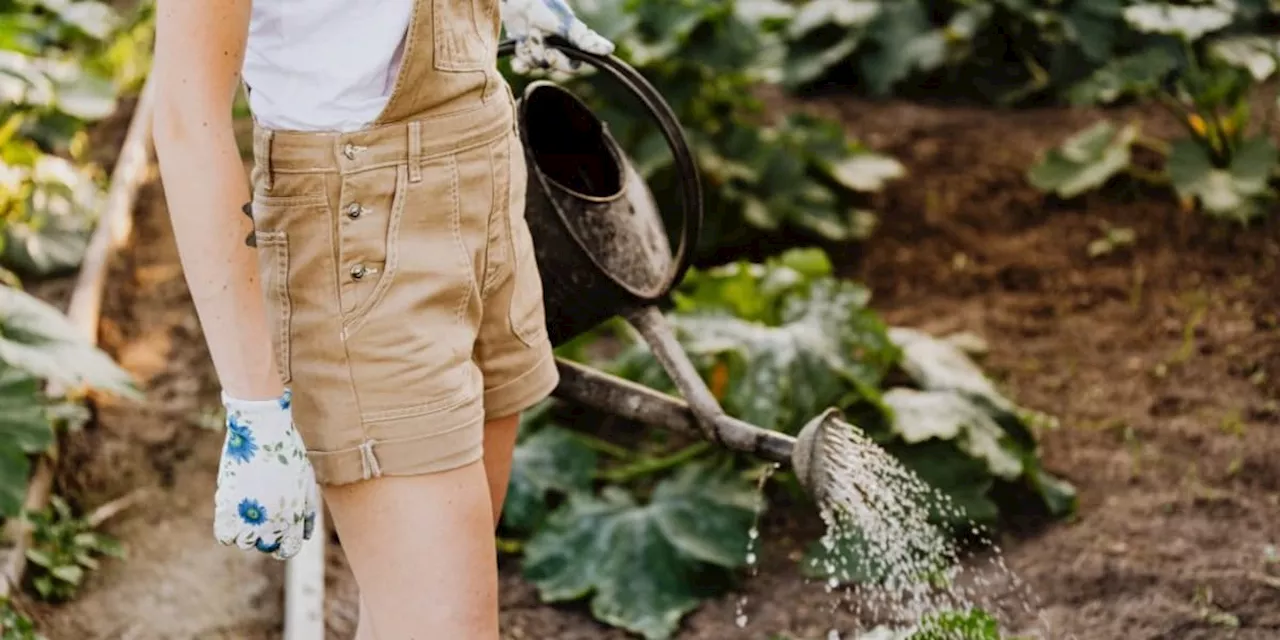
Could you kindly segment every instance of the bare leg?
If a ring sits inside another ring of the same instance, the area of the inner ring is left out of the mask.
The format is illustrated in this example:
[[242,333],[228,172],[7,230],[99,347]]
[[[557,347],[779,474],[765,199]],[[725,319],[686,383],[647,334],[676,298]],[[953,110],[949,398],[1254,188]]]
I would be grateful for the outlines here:
[[[483,460],[492,510],[492,523],[495,529],[500,519],[502,508],[508,486],[514,447],[519,425],[519,414],[493,420],[486,423],[484,435],[484,456]],[[355,640],[376,640],[380,637],[373,627],[371,614],[362,589],[360,598],[359,619]]]
[[463,638],[479,640],[498,640],[498,617],[496,554],[494,550],[492,510],[484,467],[479,461],[464,467],[440,473],[408,477],[383,477],[372,481],[327,488],[324,496],[361,591],[362,610],[358,639],[426,640],[432,638]]

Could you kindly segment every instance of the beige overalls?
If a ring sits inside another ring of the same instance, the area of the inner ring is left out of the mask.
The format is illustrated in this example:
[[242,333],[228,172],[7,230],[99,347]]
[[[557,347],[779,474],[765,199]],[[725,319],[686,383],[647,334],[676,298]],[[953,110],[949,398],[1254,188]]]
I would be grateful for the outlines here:
[[391,99],[373,126],[353,133],[321,133],[255,129],[252,209],[263,284],[281,376],[293,393],[293,413],[321,484],[344,484],[383,475],[411,475],[451,469],[480,459],[484,421],[523,411],[547,396],[559,381],[545,327],[541,285],[524,212],[527,170],[515,125],[513,93],[497,69],[498,0],[416,0],[399,74]]

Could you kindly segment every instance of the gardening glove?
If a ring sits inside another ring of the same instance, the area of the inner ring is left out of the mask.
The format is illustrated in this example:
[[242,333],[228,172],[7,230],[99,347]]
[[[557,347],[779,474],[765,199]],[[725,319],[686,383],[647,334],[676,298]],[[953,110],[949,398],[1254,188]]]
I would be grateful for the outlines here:
[[217,479],[214,526],[215,536],[219,542],[247,550],[254,549],[281,560],[291,558],[312,535],[318,502],[318,494],[313,469],[306,455],[305,446],[292,421],[291,393],[287,390],[276,400],[252,401],[233,399],[223,392],[222,399],[226,412],[226,437]]
[[501,13],[504,28],[508,37],[517,42],[511,65],[514,72],[524,74],[534,68],[546,70],[550,69],[569,73],[575,71],[580,65],[579,61],[570,60],[564,53],[545,44],[545,37],[552,35],[560,36],[580,50],[599,55],[607,55],[613,52],[615,45],[591,29],[578,18],[564,0],[501,0]]

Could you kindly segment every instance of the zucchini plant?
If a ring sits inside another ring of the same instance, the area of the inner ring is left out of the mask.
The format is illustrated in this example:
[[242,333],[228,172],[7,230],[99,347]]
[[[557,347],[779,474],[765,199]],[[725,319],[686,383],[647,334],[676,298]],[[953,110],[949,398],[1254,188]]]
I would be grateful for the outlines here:
[[[831,405],[840,407],[883,447],[952,500],[960,513],[936,511],[935,522],[945,530],[996,524],[1005,507],[1033,503],[1058,516],[1074,509],[1073,488],[1040,468],[1034,430],[1048,421],[1008,401],[956,345],[909,329],[887,327],[868,306],[869,294],[863,286],[835,278],[824,251],[794,248],[762,263],[741,262],[691,272],[676,292],[668,319],[713,393],[730,414],[766,428],[794,434],[806,420]],[[757,486],[770,466],[653,429],[633,428],[602,432],[597,421],[571,408],[549,404],[526,419],[518,445],[503,529],[510,550],[523,552],[524,573],[547,602],[587,599],[596,618],[653,639],[671,637],[684,614],[733,583],[746,561],[752,523],[765,505]],[[643,343],[615,322],[559,348],[561,356],[585,361],[652,388],[674,393],[674,387]],[[832,563],[816,541],[798,570],[828,575],[817,568]],[[877,575],[851,575],[837,567],[837,579],[875,582]],[[611,342],[615,356],[591,358],[603,341]],[[794,489],[795,479],[777,472],[772,479]],[[837,557],[851,557],[850,549],[833,549]]]
[[[1256,88],[1275,75],[1280,54],[1280,39],[1242,32],[1237,26],[1247,5],[1214,1],[1182,5],[1139,3],[1127,7],[1123,16],[1129,27],[1165,44],[1112,62],[1075,87],[1078,102],[1112,102],[1127,97],[1151,99],[1182,127],[1183,135],[1168,143],[1142,137],[1138,122],[1118,126],[1104,120],[1075,135],[1059,147],[1045,152],[1027,175],[1035,187],[1068,198],[1100,186],[1121,173],[1171,187],[1187,209],[1198,207],[1211,216],[1244,222],[1260,217],[1275,200],[1274,182],[1280,153],[1269,135],[1279,96],[1272,96],[1260,114],[1253,111],[1248,100]],[[1133,164],[1130,150],[1137,144],[1163,159],[1163,170],[1155,175]]]

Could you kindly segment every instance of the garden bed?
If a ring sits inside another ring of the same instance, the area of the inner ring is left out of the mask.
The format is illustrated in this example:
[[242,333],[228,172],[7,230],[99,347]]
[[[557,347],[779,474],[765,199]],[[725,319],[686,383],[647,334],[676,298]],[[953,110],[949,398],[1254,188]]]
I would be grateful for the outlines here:
[[[904,162],[911,178],[890,186],[881,197],[882,227],[865,247],[830,252],[842,270],[873,288],[872,305],[890,321],[936,332],[973,331],[991,343],[985,365],[1022,404],[1058,415],[1062,427],[1043,436],[1045,467],[1076,484],[1081,505],[1075,521],[1017,530],[1004,541],[1009,565],[1036,593],[1053,638],[1273,638],[1280,634],[1280,519],[1280,405],[1280,271],[1280,228],[1223,229],[1158,194],[1112,188],[1068,204],[1044,198],[1023,177],[1035,154],[1092,121],[1092,114],[1076,111],[993,112],[831,99],[813,107],[840,116],[851,133]],[[147,406],[104,404],[94,425],[69,443],[58,482],[62,492],[93,506],[141,486],[153,491],[147,500],[108,523],[107,532],[122,539],[130,559],[105,562],[77,599],[65,605],[28,605],[48,638],[276,638],[281,618],[283,565],[214,544],[211,531],[212,493],[221,434],[198,426],[216,406],[216,382],[184,284],[160,188],[151,184],[141,196],[132,246],[112,268],[102,327],[102,345],[147,387]],[[794,559],[820,526],[814,513],[782,503],[764,519],[760,574],[745,580],[747,628],[734,625],[738,593],[710,602],[687,619],[679,639],[771,638],[813,640],[853,627],[853,617],[821,585],[803,580]],[[504,558],[502,603],[504,638],[610,639],[630,637],[593,621],[583,607],[546,607],[520,576],[515,558]],[[351,637],[357,608],[355,587],[335,543],[330,548],[328,625],[333,638]],[[1135,242],[1094,258],[1086,248],[1110,226],[1133,229]]]

